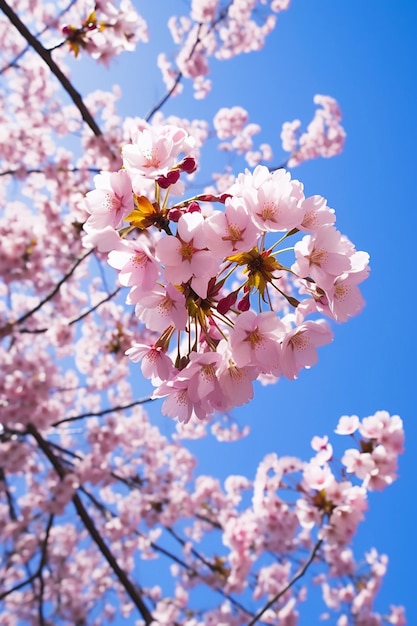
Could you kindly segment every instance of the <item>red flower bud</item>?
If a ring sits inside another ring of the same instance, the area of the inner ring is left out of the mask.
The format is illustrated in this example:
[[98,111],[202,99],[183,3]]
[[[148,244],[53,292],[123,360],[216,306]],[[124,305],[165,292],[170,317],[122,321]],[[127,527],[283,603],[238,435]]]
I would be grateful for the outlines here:
[[177,223],[179,220],[182,214],[182,213],[179,209],[175,208],[174,208],[170,210],[168,216],[169,220],[175,223]]
[[161,189],[166,189],[177,182],[180,176],[180,171],[178,170],[171,170],[165,175],[158,177],[156,181]]
[[197,212],[201,212],[201,209],[199,203],[195,201],[192,201],[188,206],[188,208],[187,212],[192,213]]
[[183,159],[183,160],[178,166],[180,170],[189,174],[193,173],[197,169],[197,165],[196,160],[192,157],[188,156]]
[[237,306],[238,310],[242,312],[248,311],[250,307],[250,303],[249,292],[242,297]]
[[225,297],[220,300],[217,305],[217,311],[221,314],[225,315],[224,314],[228,312],[230,308],[234,305],[237,299],[238,292],[232,292]]

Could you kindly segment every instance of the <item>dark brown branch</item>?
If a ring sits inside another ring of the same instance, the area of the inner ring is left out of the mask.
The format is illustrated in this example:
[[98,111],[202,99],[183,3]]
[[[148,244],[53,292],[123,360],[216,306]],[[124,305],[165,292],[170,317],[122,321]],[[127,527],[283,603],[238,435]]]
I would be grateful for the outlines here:
[[[144,534],[137,530],[133,530],[133,534],[140,537],[145,537],[149,542],[149,546],[159,553],[162,554],[185,569],[191,576],[198,578],[200,575],[197,570],[175,554],[149,539]],[[97,508],[107,521],[109,517],[114,518],[118,516],[96,499],[96,497],[84,488],[80,488],[83,492]],[[213,589],[238,609],[250,616],[254,615],[230,595],[225,592],[221,587],[213,587]],[[185,542],[177,535],[173,535],[183,547]],[[213,569],[213,566],[207,562],[200,556],[200,558],[209,568]],[[164,529],[171,531],[171,529],[167,527]],[[126,482],[124,480],[119,478],[122,482]]]
[[[9,64],[0,69],[0,74],[4,73],[8,69],[16,66],[17,61],[30,49],[30,45],[26,45],[22,50]],[[70,9],[72,5],[74,5],[77,0],[71,0],[67,6],[57,14],[56,18],[60,18]],[[49,25],[46,25],[42,30],[37,33],[35,37],[37,39],[49,29]]]
[[36,571],[35,573],[28,578],[15,585],[11,588],[1,593],[0,594],[0,601],[7,597],[7,596],[31,583],[37,578],[38,574]]
[[[192,555],[206,566],[209,570],[215,574],[219,574],[219,567],[209,561],[194,548],[192,547],[190,551]],[[229,600],[228,601],[247,615],[252,616],[254,615],[240,603],[231,596],[225,593],[219,586],[214,589],[224,597]],[[177,532],[170,527],[164,527],[184,548],[187,542],[179,536]]]
[[78,109],[83,119],[92,131],[96,137],[101,137],[103,133],[85,104],[81,96],[53,59],[50,52],[40,42],[28,29],[9,5],[4,0],[0,0],[0,8],[22,36],[44,61],[59,81],[72,100],[75,105]]
[[47,552],[49,535],[53,524],[54,516],[55,515],[51,514],[49,516],[44,539],[42,547],[41,557],[38,569],[39,585],[39,597],[38,614],[39,622],[40,626],[44,626],[45,624],[43,609],[44,597],[44,586],[43,569],[47,562]]
[[56,422],[51,425],[54,426],[58,426],[64,423],[76,421],[89,417],[101,417],[107,414],[118,411],[122,411],[133,407],[139,405],[149,402],[153,400],[149,395],[148,397],[134,401],[128,404],[112,407],[95,412],[91,412],[80,414],[76,416],[65,418]]
[[88,257],[93,252],[93,248],[82,256],[78,258],[74,264],[66,274],[58,281],[53,290],[32,309],[24,314],[13,323],[9,323],[4,327],[0,329],[0,337],[6,336],[12,332],[14,326],[18,326],[35,313],[46,303],[56,295],[61,287],[71,276],[84,259]]
[[164,104],[168,101],[181,81],[183,76],[182,72],[179,71],[176,76],[176,77],[172,86],[164,95],[153,107],[150,112],[146,115],[145,119],[148,123],[159,109],[160,110]]
[[[76,167],[70,168],[64,168],[58,167],[57,172],[60,173],[71,173],[86,172],[94,174],[98,174],[102,171],[98,168],[91,167],[81,168]],[[14,176],[22,173],[21,167],[16,169],[11,169],[0,172],[0,177],[8,175]],[[34,168],[32,169],[23,169],[24,174],[27,175],[40,173],[41,174],[45,174],[45,170],[38,168]]]
[[323,540],[318,540],[315,545],[310,555],[306,561],[297,572],[284,588],[269,601],[267,603],[255,616],[246,626],[253,626],[259,621],[263,614],[277,602],[305,573],[313,561],[316,555],[322,544]]
[[[183,72],[178,71],[173,84],[159,101],[154,106],[144,119],[149,122],[156,112],[161,109],[163,105],[167,102],[174,92],[176,88],[183,78]],[[219,23],[225,19],[228,13],[229,7],[233,4],[233,0],[220,12],[220,13],[216,20],[214,20],[206,34],[208,34],[214,30]],[[200,34],[202,26],[201,22],[198,27],[197,36],[187,60],[190,60],[196,49],[201,42]]]
[[[45,532],[45,536],[42,542],[41,555],[40,561],[36,571],[26,579],[0,594],[0,601],[14,592],[34,582],[38,577],[40,580],[40,598],[42,601],[43,593],[43,584],[42,571],[47,561],[47,545],[49,538],[50,531],[53,525],[54,515],[50,514],[48,520]],[[42,623],[41,616],[39,615],[40,619],[40,623]]]
[[8,504],[10,518],[13,522],[17,520],[17,516],[14,502],[13,497],[9,489],[7,481],[6,476],[2,467],[0,467],[0,481],[4,483],[4,490],[6,495],[6,499]]
[[[111,293],[102,300],[92,307],[86,311],[75,318],[71,319],[68,323],[68,327],[72,325],[83,319],[96,310],[104,303],[109,301],[118,294],[122,287],[119,287]],[[23,328],[18,331],[21,333],[35,334],[39,334],[47,332],[48,328],[31,329]]]
[[[137,608],[147,626],[153,622],[153,618],[149,610],[143,600],[138,590],[129,578],[126,573],[119,565],[113,554],[104,541],[97,529],[93,520],[87,511],[79,495],[75,492],[72,497],[72,501],[79,517],[83,523],[90,536],[105,559],[130,598]],[[48,459],[58,475],[62,480],[67,474],[58,457],[55,456],[47,442],[33,425],[28,425],[28,431],[38,443],[39,447]]]

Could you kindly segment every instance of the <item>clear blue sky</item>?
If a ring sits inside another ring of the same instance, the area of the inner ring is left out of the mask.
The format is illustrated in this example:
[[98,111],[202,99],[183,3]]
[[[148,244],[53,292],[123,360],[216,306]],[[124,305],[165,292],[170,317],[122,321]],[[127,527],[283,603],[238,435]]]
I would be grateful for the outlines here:
[[[370,252],[372,272],[363,289],[367,304],[362,315],[335,329],[335,343],[320,350],[319,364],[294,383],[284,381],[275,386],[258,390],[256,401],[234,413],[241,422],[251,424],[252,436],[236,444],[221,444],[213,467],[213,443],[205,439],[193,445],[202,472],[253,474],[260,459],[268,452],[309,456],[312,435],[329,433],[343,414],[371,415],[380,408],[402,416],[406,431],[406,453],[400,462],[400,479],[384,493],[372,495],[367,520],[356,538],[357,555],[373,546],[391,558],[379,605],[382,610],[390,603],[406,605],[409,625],[417,624],[417,605],[415,601],[415,564],[417,555],[416,466],[417,433],[415,390],[416,317],[415,276],[416,222],[417,62],[417,3],[413,0],[293,0],[290,9],[280,15],[278,26],[262,53],[244,56],[228,63],[215,63],[212,68],[213,92],[202,103],[183,96],[171,101],[163,112],[190,118],[212,117],[220,106],[243,105],[249,112],[251,120],[263,126],[262,140],[272,143],[278,164],[282,159],[279,136],[282,122],[298,117],[307,123],[313,115],[313,95],[319,93],[334,96],[341,105],[348,140],[343,154],[335,159],[310,162],[295,169],[292,175],[304,182],[307,194],[323,194],[337,213],[338,228],[349,236],[358,248]],[[164,0],[163,17],[145,0],[135,2],[150,24],[152,43],[141,47],[135,56],[124,55],[110,70],[93,74],[99,88],[116,81],[123,90],[122,111],[127,115],[144,116],[163,91],[158,71],[153,69],[155,53],[172,49],[165,35],[165,18],[188,3]],[[74,75],[81,90],[92,89],[92,79]],[[301,626],[314,626],[310,615],[301,620]]]

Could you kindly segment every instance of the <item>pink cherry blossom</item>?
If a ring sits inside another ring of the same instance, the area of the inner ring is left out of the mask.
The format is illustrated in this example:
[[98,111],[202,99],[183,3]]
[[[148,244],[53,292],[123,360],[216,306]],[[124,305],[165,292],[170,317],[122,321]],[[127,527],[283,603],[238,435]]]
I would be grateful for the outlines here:
[[119,270],[119,280],[122,285],[138,287],[145,292],[151,291],[155,287],[156,281],[161,272],[160,268],[146,244],[141,241],[122,240],[117,249],[110,251],[108,258],[108,264]]
[[348,472],[353,473],[359,478],[364,479],[375,470],[375,463],[370,453],[361,453],[355,449],[350,449],[345,451],[345,453],[340,461],[345,465]]
[[207,230],[208,244],[211,250],[215,250],[217,254],[226,257],[236,252],[248,250],[255,246],[260,233],[253,221],[252,217],[240,199],[232,197],[226,199],[225,206],[225,213],[217,211],[211,214],[207,220]]
[[217,350],[223,357],[218,369],[217,375],[220,387],[230,406],[239,406],[248,402],[254,397],[253,385],[253,380],[257,378],[258,372],[258,368],[251,366],[238,367],[232,356],[232,352],[226,341],[222,340],[219,345]]
[[202,402],[199,400],[193,401],[190,396],[189,389],[189,381],[186,377],[170,378],[167,382],[163,382],[153,393],[153,398],[167,397],[163,403],[161,409],[162,414],[171,417],[176,418],[181,422],[187,423],[193,418],[205,419],[207,416],[207,412],[202,406]]
[[159,382],[169,378],[173,370],[173,364],[170,358],[167,356],[162,348],[154,346],[149,346],[139,343],[135,343],[132,347],[127,350],[126,354],[133,362],[137,362],[141,361],[141,369],[144,376],[149,379]]
[[248,198],[248,204],[249,210],[256,224],[260,229],[268,231],[289,231],[300,224],[303,217],[303,210],[300,204],[300,198],[298,184],[293,184],[289,173],[284,170],[280,169],[274,172],[269,179],[260,186],[257,191],[256,197],[252,198]]
[[314,99],[315,104],[321,106],[316,111],[313,119],[307,127],[307,131],[299,136],[299,130],[301,126],[300,119],[292,122],[285,122],[282,128],[281,138],[284,150],[291,152],[291,156],[288,160],[288,166],[293,167],[308,159],[323,157],[333,157],[342,151],[346,135],[341,123],[341,112],[336,100],[328,96],[316,95]]
[[126,172],[122,170],[114,173],[108,173],[104,172],[98,175],[94,178],[96,189],[87,193],[86,198],[86,207],[90,215],[84,226],[85,232],[91,232],[104,229],[108,225],[114,228],[119,228],[123,220],[133,209],[132,189],[130,179]]
[[138,173],[149,178],[154,178],[165,174],[180,161],[180,155],[189,155],[193,147],[193,141],[185,131],[177,127],[167,125],[160,128],[156,128],[151,126],[132,134],[132,143],[124,146],[122,150],[123,164],[127,171],[133,174]]
[[344,251],[341,235],[332,225],[324,225],[318,229],[313,236],[307,235],[300,241],[296,243],[295,248],[296,261],[291,268],[296,274],[302,277],[311,277],[318,285],[325,286],[332,282],[337,277],[350,269],[350,262]]
[[293,379],[297,376],[300,369],[310,367],[316,363],[318,359],[316,348],[333,340],[333,335],[327,323],[323,319],[316,322],[308,321],[287,333],[282,343],[282,373],[288,378]]
[[149,293],[143,293],[142,289],[138,286],[134,286],[128,295],[127,302],[131,304],[135,304],[135,312],[137,316],[146,326],[149,330],[162,332],[171,325],[180,330],[184,330],[186,326],[188,316],[185,306],[185,296],[175,287],[168,283],[165,288],[157,284]]
[[359,425],[359,418],[355,415],[351,416],[342,416],[339,420],[338,424],[335,430],[336,433],[342,435],[353,434],[357,429]]
[[268,312],[257,314],[252,311],[248,311],[241,314],[236,321],[230,340],[231,352],[236,363],[240,368],[251,364],[257,367],[262,371],[268,373],[280,373],[282,366],[281,351],[279,341],[285,333],[285,326],[277,317],[274,312]]
[[[367,278],[369,257],[336,229],[336,215],[321,195],[305,198],[303,185],[282,168],[271,171],[263,163],[272,158],[273,146],[263,141],[262,129],[239,104],[218,110],[213,122],[162,113],[163,106],[181,93],[202,99],[211,87],[211,63],[259,50],[275,27],[276,13],[289,7],[289,0],[194,0],[176,17],[158,14],[157,32],[163,32],[165,18],[174,44],[157,60],[168,89],[145,118],[120,116],[121,88],[97,89],[94,62],[109,65],[114,56],[148,40],[147,25],[128,0],[80,0],[61,5],[34,0],[1,4],[2,78],[7,97],[0,109],[2,152],[0,288],[0,569],[1,624],[103,624],[118,622],[187,626],[241,626],[256,618],[256,622],[295,626],[307,597],[307,584],[297,582],[300,567],[309,570],[305,581],[320,586],[330,620],[340,626],[406,622],[403,608],[393,606],[383,615],[375,611],[377,594],[387,570],[388,558],[372,550],[355,560],[352,541],[367,510],[369,492],[385,489],[396,480],[405,437],[401,418],[381,410],[362,419],[343,416],[335,431],[351,435],[346,449],[334,446],[330,436],[313,436],[311,460],[278,455],[272,450],[259,460],[246,442],[251,455],[247,477],[235,473],[231,443],[247,435],[257,417],[233,410],[251,401],[260,384],[275,384],[282,375],[293,378],[316,362],[318,348],[332,339],[325,318],[345,321],[361,309],[360,283]],[[298,136],[299,123],[290,124],[285,134],[290,166],[317,155],[329,156],[341,149],[344,137],[339,106],[332,98],[317,97],[320,108],[305,135]],[[220,456],[232,464],[231,474],[220,477],[203,474],[205,435],[220,442]],[[79,90],[68,55],[89,61],[87,88]],[[201,171],[210,139],[218,149],[215,172]],[[141,101],[146,102],[147,81],[136,81]],[[245,161],[252,168],[235,176],[234,167]],[[152,580],[151,559],[161,576]]]
[[241,107],[236,106],[229,109],[224,107],[220,109],[214,117],[213,122],[218,138],[222,140],[238,135],[242,130],[248,121],[249,117],[248,112]]
[[174,284],[186,283],[189,279],[194,290],[204,298],[206,298],[209,279],[216,274],[217,264],[216,259],[208,249],[206,235],[203,227],[204,219],[200,213],[187,213],[181,217],[178,223],[178,237],[170,236],[160,239],[157,244],[156,251],[157,258],[164,264],[166,280]]
[[314,195],[304,199],[301,204],[304,215],[302,220],[298,227],[301,231],[314,232],[321,226],[335,223],[335,211],[327,206],[326,200],[322,196]]
[[311,444],[312,448],[317,452],[316,456],[316,460],[319,464],[323,464],[331,460],[333,455],[333,448],[329,441],[327,436],[321,437],[316,436],[312,438]]

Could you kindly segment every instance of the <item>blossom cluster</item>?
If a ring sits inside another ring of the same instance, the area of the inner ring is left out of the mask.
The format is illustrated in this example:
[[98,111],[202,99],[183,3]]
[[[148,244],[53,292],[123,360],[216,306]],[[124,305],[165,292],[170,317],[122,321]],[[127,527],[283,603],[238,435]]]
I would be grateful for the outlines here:
[[204,98],[211,89],[211,82],[208,76],[210,72],[210,59],[228,60],[238,55],[259,50],[264,46],[266,38],[274,29],[276,24],[276,14],[289,8],[290,0],[237,0],[225,3],[218,0],[192,0],[190,15],[173,16],[167,21],[174,43],[179,46],[179,51],[173,60],[164,53],[159,54],[158,63],[167,89],[172,90],[172,95],[177,95],[182,88],[176,81],[179,75],[193,80],[194,97],[198,99]]
[[291,153],[288,163],[288,167],[294,167],[307,160],[319,157],[329,158],[338,154],[343,150],[346,134],[341,124],[341,112],[336,100],[329,96],[317,94],[314,98],[314,102],[319,108],[315,112],[313,119],[309,124],[306,132],[300,134],[301,121],[297,119],[291,122],[285,122],[282,127],[281,137],[283,149]]
[[[87,13],[90,3],[86,3],[85,10],[85,17],[80,25],[65,24],[61,29],[62,33],[65,37],[65,41],[76,58],[82,50],[94,59],[106,64],[113,57],[124,51],[134,51],[138,41],[147,42],[149,36],[146,22],[136,11],[130,0],[122,0],[118,8],[109,0],[102,0],[95,3],[94,10]],[[82,11],[81,3],[77,3],[77,12]]]
[[[89,216],[84,225],[86,246],[96,246],[108,255],[108,263],[117,270],[120,284],[130,288],[126,302],[135,305],[135,313],[155,339],[150,344],[136,343],[126,352],[133,361],[140,361],[143,374],[156,386],[154,397],[166,397],[162,411],[186,423],[194,415],[201,419],[219,411],[225,412],[253,398],[253,382],[259,378],[277,379],[282,376],[294,380],[302,368],[309,368],[317,362],[317,348],[332,341],[332,331],[323,316],[342,322],[362,310],[363,300],[358,286],[368,275],[368,255],[355,249],[353,244],[335,228],[335,213],[321,196],[305,196],[302,184],[281,168],[272,172],[260,165],[238,176],[226,193],[217,196],[204,194],[183,200],[185,184],[181,177],[192,174],[197,168],[192,137],[181,127],[166,125],[133,130],[131,143],[122,147],[123,169],[113,173],[103,172],[95,177],[96,189],[86,195],[86,206]],[[215,202],[224,207],[224,211],[214,208]]]
[[[3,559],[0,570],[6,595],[4,606],[11,625],[16,618],[27,624],[38,624],[38,613],[31,589],[21,583],[27,579],[27,571],[44,552],[45,526],[49,517],[47,567],[42,579],[43,588],[54,613],[70,625],[82,620],[97,625],[111,619],[120,602],[123,617],[133,619],[133,604],[128,602],[98,550],[88,542],[79,518],[67,515],[75,494],[92,494],[85,502],[99,534],[116,553],[128,573],[139,556],[144,570],[146,560],[157,559],[159,572],[166,565],[173,584],[167,593],[160,582],[142,587],[144,601],[152,607],[153,623],[198,626],[248,624],[254,605],[268,606],[262,617],[262,624],[296,624],[307,595],[306,585],[297,588],[293,583],[300,565],[310,553],[313,582],[321,588],[326,612],[322,618],[338,615],[338,625],[406,624],[403,607],[391,606],[384,619],[375,609],[375,600],[387,569],[388,558],[371,548],[364,564],[357,560],[350,543],[368,507],[369,476],[381,476],[381,489],[394,480],[398,455],[403,451],[404,432],[401,419],[382,410],[368,417],[343,416],[336,429],[356,451],[379,448],[379,467],[365,469],[361,476],[340,464],[327,437],[312,438],[313,455],[309,460],[270,453],[261,458],[254,476],[228,475],[223,482],[209,475],[196,474],[197,459],[186,448],[167,439],[150,421],[142,407],[135,406],[130,417],[119,411],[90,418],[72,436],[76,442],[83,431],[85,450],[60,459],[55,442],[38,436],[52,459],[65,474],[61,479],[48,465],[48,460],[21,430],[19,438],[6,427],[0,433],[4,437],[0,451],[0,462],[8,476],[15,474],[28,488],[13,494],[18,520],[10,516],[6,501],[0,502],[0,510],[5,521],[0,530]],[[204,612],[193,608],[202,584],[211,590]],[[92,616],[98,596],[107,608],[96,622]],[[391,470],[382,461],[382,451],[391,456]],[[77,549],[81,536],[86,548]],[[349,443],[353,433],[357,441]]]
[[[222,107],[216,114],[213,120],[218,139],[223,140],[219,145],[219,149],[225,151],[235,151],[239,154],[245,154],[245,158],[249,165],[253,167],[261,162],[271,161],[272,157],[272,149],[270,145],[265,143],[261,143],[258,150],[253,150],[253,136],[260,132],[261,128],[258,124],[252,123],[248,123],[248,114],[246,110],[239,106],[235,106],[231,108]],[[228,138],[230,141],[223,141]]]
[[[305,197],[303,186],[286,172],[259,167],[234,179],[230,169],[212,176],[215,184],[196,197],[186,197],[204,143],[212,135],[208,121],[165,118],[157,104],[146,121],[120,117],[115,106],[121,90],[91,92],[82,99],[99,128],[82,118],[79,101],[68,105],[45,62],[50,50],[59,67],[69,53],[103,62],[147,37],[146,27],[126,0],[77,1],[16,0],[8,6],[45,47],[42,57],[1,11],[3,99],[0,108],[3,132],[0,196],[5,209],[0,220],[0,576],[0,626],[59,623],[98,626],[120,619],[137,624],[204,626],[261,623],[294,625],[308,589],[299,578],[300,565],[314,574],[328,612],[339,614],[338,625],[406,624],[403,607],[391,607],[383,616],[375,612],[375,598],[386,570],[387,558],[371,549],[364,564],[356,561],[349,543],[364,515],[370,489],[382,490],[394,481],[403,441],[402,420],[381,411],[368,418],[342,417],[336,431],[347,438],[347,449],[337,458],[327,437],[313,437],[311,460],[266,454],[254,475],[229,475],[223,482],[212,475],[196,475],[197,459],[181,440],[203,436],[208,428],[219,441],[232,441],[247,434],[228,415],[202,420],[214,411],[225,411],[250,399],[255,379],[268,383],[282,375],[292,379],[316,361],[316,347],[332,338],[324,317],[344,322],[364,304],[357,286],[367,273],[367,255],[355,251],[352,244],[335,229],[334,213],[320,196]],[[189,16],[169,21],[183,48],[170,71],[192,79],[198,91],[204,92],[210,56],[224,59],[260,46],[273,25],[268,13],[286,9],[290,0],[191,0]],[[252,137],[260,130],[242,107],[221,108],[213,121],[222,150],[244,155],[250,168],[270,159],[270,145],[254,146]],[[163,411],[182,420],[170,425],[148,419],[132,369],[126,350],[156,386],[155,396],[167,396]],[[328,100],[325,114],[305,142],[304,156],[325,155],[327,126],[337,107]],[[123,304],[123,289],[110,287],[105,265],[108,259],[137,314]],[[156,582],[147,560],[158,559]],[[89,194],[91,172],[98,173],[95,190]],[[163,31],[158,11],[155,34]],[[209,590],[201,606],[201,589]]]

